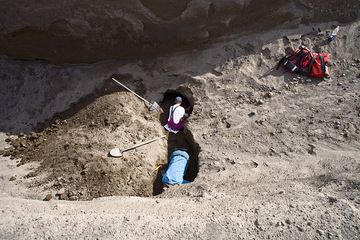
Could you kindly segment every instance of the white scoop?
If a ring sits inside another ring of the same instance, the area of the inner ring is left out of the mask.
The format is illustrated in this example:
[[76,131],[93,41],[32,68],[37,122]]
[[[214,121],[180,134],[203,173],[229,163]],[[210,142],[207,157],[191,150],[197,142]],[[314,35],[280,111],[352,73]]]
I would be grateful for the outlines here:
[[155,141],[166,137],[166,135],[163,135],[163,136],[152,139],[142,143],[137,144],[131,147],[127,148],[123,150],[122,150],[119,148],[114,148],[110,150],[109,155],[113,157],[121,157],[123,154],[125,152],[136,148],[147,144]]

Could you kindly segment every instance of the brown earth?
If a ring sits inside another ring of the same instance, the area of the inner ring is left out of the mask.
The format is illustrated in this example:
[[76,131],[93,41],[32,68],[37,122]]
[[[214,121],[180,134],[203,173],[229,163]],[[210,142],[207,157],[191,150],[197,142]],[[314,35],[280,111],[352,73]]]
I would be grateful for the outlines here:
[[29,187],[43,186],[43,191],[52,193],[61,200],[90,200],[97,197],[116,195],[141,196],[152,196],[153,190],[153,182],[157,173],[155,169],[158,165],[167,163],[167,151],[164,140],[124,153],[124,156],[118,159],[106,156],[110,149],[116,147],[123,149],[144,141],[163,135],[162,127],[159,122],[158,116],[149,113],[147,108],[136,97],[129,93],[107,93],[102,91],[103,96],[95,95],[96,99],[70,117],[70,113],[89,100],[84,99],[68,111],[64,113],[58,114],[57,118],[63,118],[67,116],[66,120],[54,119],[52,124],[44,130],[11,140],[12,145],[15,149],[10,153],[15,157],[22,156],[19,166],[35,159],[41,163],[39,167],[25,176],[27,178],[33,178],[39,175],[46,175],[39,179],[35,179]]

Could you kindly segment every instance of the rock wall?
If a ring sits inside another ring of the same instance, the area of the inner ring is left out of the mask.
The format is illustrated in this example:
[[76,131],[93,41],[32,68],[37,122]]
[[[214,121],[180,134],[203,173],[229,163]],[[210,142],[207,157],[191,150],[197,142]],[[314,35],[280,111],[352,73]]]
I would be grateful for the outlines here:
[[232,34],[244,34],[266,30],[285,23],[291,28],[303,23],[330,21],[349,22],[359,17],[360,5],[359,0],[321,0],[317,1],[301,0],[293,0],[289,1],[281,0],[186,0],[106,0],[100,1],[85,0],[81,1],[69,0],[28,1],[24,0],[3,0],[0,9],[0,53],[19,59],[41,59],[56,63],[66,63],[93,62],[106,59],[123,59],[157,55],[179,50],[189,49],[200,46],[222,36]]

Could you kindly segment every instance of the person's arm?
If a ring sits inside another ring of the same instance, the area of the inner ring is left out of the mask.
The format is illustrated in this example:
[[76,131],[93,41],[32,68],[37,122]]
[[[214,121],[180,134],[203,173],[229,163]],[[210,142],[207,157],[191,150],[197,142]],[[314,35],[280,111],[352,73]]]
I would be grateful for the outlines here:
[[168,121],[170,121],[170,118],[173,106],[171,106],[169,110],[169,114],[167,122]]

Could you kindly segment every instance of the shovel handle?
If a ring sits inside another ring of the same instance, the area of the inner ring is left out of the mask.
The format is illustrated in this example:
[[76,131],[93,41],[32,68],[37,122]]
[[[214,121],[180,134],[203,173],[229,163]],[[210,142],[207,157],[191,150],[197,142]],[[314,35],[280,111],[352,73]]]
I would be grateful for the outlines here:
[[151,105],[151,103],[136,93],[127,87],[123,84],[119,82],[119,81],[114,78],[111,79],[116,82],[118,84],[125,88],[125,89],[129,91],[139,98],[146,103],[146,104]]
[[121,151],[124,152],[129,150],[134,149],[138,147],[142,146],[155,141],[166,137],[166,135],[163,135],[163,136],[155,138],[139,144],[137,144],[124,150]]

